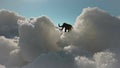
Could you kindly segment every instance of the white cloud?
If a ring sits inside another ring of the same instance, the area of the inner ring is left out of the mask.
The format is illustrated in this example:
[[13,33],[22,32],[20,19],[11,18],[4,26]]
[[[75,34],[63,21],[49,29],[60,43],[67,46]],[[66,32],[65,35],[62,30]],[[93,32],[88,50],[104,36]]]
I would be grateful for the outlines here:
[[25,61],[24,60],[21,54],[20,49],[16,49],[12,51],[11,50],[10,55],[8,60],[5,64],[6,68],[19,68],[27,64],[29,62]]
[[81,56],[77,56],[76,58],[75,56],[75,61],[78,67],[79,68],[96,68],[95,62],[85,57]]
[[[5,37],[3,36],[8,36],[6,37],[13,35],[8,33],[6,32],[9,32],[14,29],[11,29],[11,27],[7,27],[10,28],[10,31],[4,32],[4,30],[0,31],[1,32],[6,33],[1,36],[0,37],[0,68],[119,68],[120,60],[120,45],[119,47],[120,41],[119,43],[120,37],[119,38],[120,32],[119,30],[120,26],[120,19],[117,17],[112,16],[106,12],[98,8],[85,8],[81,14],[77,18],[73,30],[69,32],[62,33],[57,29],[55,27],[53,23],[48,18],[44,16],[36,18],[31,18],[28,20],[26,20],[20,16],[21,17],[17,19],[22,19],[18,21],[19,27],[19,37],[15,37],[14,39],[9,39]],[[16,27],[16,17],[17,15],[14,13],[11,15],[11,12],[8,11],[4,11],[3,14],[4,15],[8,16],[8,19],[0,16],[0,28],[5,27],[4,23],[1,23],[1,21],[3,21],[7,22],[6,24],[11,25],[15,24]],[[13,15],[13,20],[9,17]],[[13,23],[8,23],[9,21]],[[110,51],[105,51],[107,49]]]
[[15,39],[10,39],[3,37],[5,36],[0,36],[0,64],[3,64],[1,65],[0,66],[0,68],[18,68],[28,63],[25,61],[24,60],[20,52],[20,50],[18,45],[19,44],[15,42]]
[[[41,17],[36,19],[29,23],[23,24],[20,29],[20,45],[22,49],[24,57],[26,60],[31,61],[35,60],[33,63],[27,66],[24,67],[27,68],[28,68],[32,66],[38,68],[36,67],[40,67],[38,63],[40,62],[40,64],[42,63],[41,59],[36,59],[34,58],[36,58],[43,53],[48,53],[46,52],[53,51],[52,49],[46,51],[46,49],[49,49],[50,43],[50,42],[52,42],[51,44],[55,43],[58,48],[58,46],[64,48],[65,53],[70,54],[71,57],[75,57],[78,55],[86,56],[86,58],[84,57],[79,61],[75,61],[79,63],[78,67],[82,65],[82,67],[80,68],[91,67],[98,68],[98,67],[103,64],[97,64],[102,62],[100,61],[98,61],[93,57],[94,60],[90,59],[89,58],[97,52],[100,53],[97,51],[102,51],[107,49],[111,49],[112,51],[115,47],[115,49],[119,47],[119,29],[120,23],[119,25],[120,20],[117,18],[108,14],[108,13],[100,9],[96,8],[86,8],[86,10],[85,8],[80,16],[79,15],[74,26],[74,29],[70,32],[63,33],[61,37],[59,37],[59,32],[57,36],[56,32],[58,31],[52,32],[54,34],[50,35],[49,30],[50,32],[56,29],[52,28],[54,25],[51,26],[50,21],[45,17]],[[112,65],[111,64],[110,65],[108,60],[109,59],[105,58],[105,62],[107,62],[108,66],[102,67],[106,68],[111,66],[114,65],[114,61]],[[46,41],[46,37],[49,42],[48,41],[46,42],[44,44],[44,40]],[[37,52],[36,45],[39,46],[38,50]],[[115,57],[108,57],[108,58],[115,59]],[[44,63],[46,63],[51,60],[43,60],[47,62]],[[41,45],[45,44],[44,47]],[[98,57],[102,60],[103,58]],[[48,28],[44,28],[47,26],[48,26]],[[74,45],[72,46],[67,46],[69,45]],[[105,57],[107,56],[105,52]],[[51,41],[51,37],[52,37],[52,41]],[[39,40],[39,42],[36,41]],[[82,61],[85,60],[85,62]],[[45,65],[42,66],[45,67]],[[57,39],[56,41],[54,40]],[[98,53],[97,55],[99,55]],[[37,30],[38,29],[40,30]],[[33,39],[35,40],[32,40]],[[42,49],[39,49],[40,48]],[[47,58],[47,55],[46,56]],[[60,56],[61,58],[61,55]],[[55,65],[56,67],[56,64]],[[73,65],[74,67],[74,64]]]
[[98,52],[95,54],[94,55],[92,58],[92,59],[86,57],[80,56],[75,57],[75,60],[77,64],[78,68],[119,68],[119,65],[116,65],[120,63],[118,63],[118,59],[115,58],[115,54],[116,56],[117,54],[111,52],[105,51],[103,52]]
[[0,36],[11,37],[18,36],[18,27],[17,20],[20,19],[25,19],[21,16],[20,16],[14,12],[13,12],[6,10],[0,10]]
[[4,65],[0,65],[0,68],[5,68],[5,66]]
[[94,56],[95,62],[97,67],[100,68],[115,68],[114,65],[115,64],[117,63],[117,59],[115,59],[115,54],[110,52],[99,52],[101,53],[96,53]]
[[68,55],[63,52],[56,52],[58,53],[52,52],[47,53],[49,54],[41,54],[36,60],[29,64],[23,67],[24,68],[41,68],[39,67],[44,68],[75,68],[74,59],[75,58],[73,58],[69,55]]
[[0,36],[0,64],[5,64],[9,58],[10,52],[15,49],[19,47],[17,45],[16,42],[15,44],[13,40],[5,38],[4,36]]
[[19,25],[20,40],[19,45],[21,49],[21,51],[25,59],[25,60],[30,61],[34,60],[34,59],[42,53],[46,53],[50,51],[58,51],[60,49],[57,45],[56,42],[58,41],[59,37],[60,37],[58,32],[55,28],[53,24],[47,17],[43,16],[43,17],[36,18],[34,21],[34,19],[29,21],[30,22],[25,21],[21,21],[24,22],[24,24],[20,24],[21,20],[20,22],[19,20],[20,27]]
[[68,43],[79,47],[82,49],[93,52],[94,54],[97,51],[99,51],[107,49],[119,48],[120,46],[119,47],[120,41],[119,43],[120,37],[120,30],[119,32],[120,24],[120,19],[119,19],[116,17],[112,16],[106,12],[98,8],[85,8],[81,14],[77,18],[74,26],[74,30],[68,33],[66,33],[65,32],[64,37],[62,41],[64,41],[61,43],[63,43],[62,45],[66,43],[67,45]]

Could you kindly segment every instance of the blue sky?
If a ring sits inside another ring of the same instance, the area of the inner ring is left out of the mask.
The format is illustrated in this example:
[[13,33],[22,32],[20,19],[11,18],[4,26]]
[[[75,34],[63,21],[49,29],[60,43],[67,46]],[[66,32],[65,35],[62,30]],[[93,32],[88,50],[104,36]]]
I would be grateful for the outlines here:
[[0,9],[6,9],[17,12],[18,13],[23,16],[28,17],[26,18],[33,17],[37,17],[43,15],[45,15],[49,17],[54,23],[54,24],[66,22],[73,24],[74,24],[75,21],[77,16],[79,16],[82,11],[82,9],[89,7],[98,7],[110,13],[111,15],[118,16],[120,15],[120,0],[0,0]]

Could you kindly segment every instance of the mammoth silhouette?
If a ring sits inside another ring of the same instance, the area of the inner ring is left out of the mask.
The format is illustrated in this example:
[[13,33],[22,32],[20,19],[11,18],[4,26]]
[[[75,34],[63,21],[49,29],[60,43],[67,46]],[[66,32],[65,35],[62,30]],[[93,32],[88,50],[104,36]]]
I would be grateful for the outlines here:
[[63,28],[59,30],[63,30],[65,27],[65,33],[68,29],[68,32],[72,30],[73,26],[72,28],[72,25],[66,23],[62,23],[64,24],[60,26],[60,24],[57,25],[60,27],[61,27]]

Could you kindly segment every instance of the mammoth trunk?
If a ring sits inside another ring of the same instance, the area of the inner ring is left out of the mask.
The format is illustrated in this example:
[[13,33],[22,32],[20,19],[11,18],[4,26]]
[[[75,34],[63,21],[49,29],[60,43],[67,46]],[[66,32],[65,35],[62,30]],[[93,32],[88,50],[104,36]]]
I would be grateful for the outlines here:
[[60,27],[63,27],[59,25],[61,24],[59,24],[57,25]]

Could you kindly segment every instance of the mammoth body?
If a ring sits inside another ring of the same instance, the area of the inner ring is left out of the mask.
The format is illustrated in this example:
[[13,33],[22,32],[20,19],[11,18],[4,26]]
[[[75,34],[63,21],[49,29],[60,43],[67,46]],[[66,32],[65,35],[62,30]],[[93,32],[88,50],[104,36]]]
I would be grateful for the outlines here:
[[59,30],[63,30],[65,27],[65,33],[68,29],[68,32],[73,28],[72,25],[65,23],[64,22],[62,26],[61,26],[58,24],[59,27],[61,27],[63,28]]

